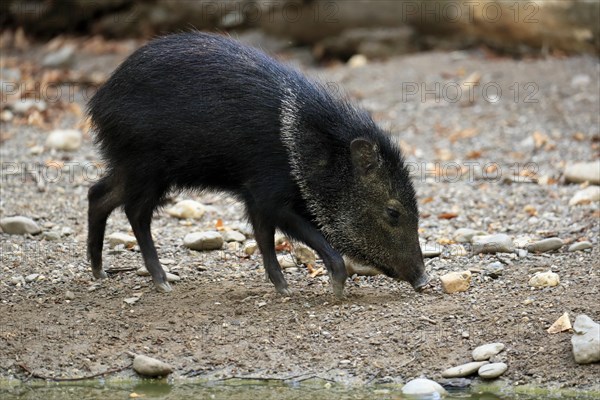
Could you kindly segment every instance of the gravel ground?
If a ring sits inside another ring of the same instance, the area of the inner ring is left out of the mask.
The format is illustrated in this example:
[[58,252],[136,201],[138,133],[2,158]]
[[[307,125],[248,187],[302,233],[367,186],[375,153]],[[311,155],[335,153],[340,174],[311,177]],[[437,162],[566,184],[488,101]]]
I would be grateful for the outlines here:
[[[127,350],[154,356],[172,364],[177,378],[245,376],[280,377],[312,375],[348,383],[402,382],[421,376],[439,380],[444,369],[469,361],[472,349],[484,343],[501,342],[507,346],[497,358],[510,366],[501,379],[509,384],[600,389],[600,364],[577,365],[571,352],[571,333],[547,334],[546,329],[565,312],[600,320],[599,291],[599,202],[569,207],[569,200],[583,185],[566,183],[562,173],[569,162],[597,160],[599,153],[599,60],[589,57],[513,60],[475,51],[448,53],[421,53],[353,68],[340,64],[307,71],[359,100],[398,139],[414,169],[421,214],[421,239],[441,250],[441,255],[427,260],[427,269],[435,278],[451,271],[471,270],[472,280],[467,292],[445,294],[437,281],[429,292],[417,295],[408,285],[380,276],[350,278],[344,302],[333,298],[326,275],[311,277],[305,266],[285,270],[294,296],[280,297],[266,280],[258,253],[247,258],[236,244],[214,252],[194,252],[182,246],[183,237],[191,232],[215,229],[216,220],[233,229],[244,221],[243,206],[225,195],[180,193],[171,200],[192,199],[211,206],[201,220],[177,220],[161,210],[154,219],[153,230],[160,257],[171,272],[182,277],[168,296],[154,291],[149,278],[135,275],[142,262],[138,247],[105,247],[105,264],[112,272],[108,281],[93,281],[85,255],[87,188],[97,178],[101,164],[88,133],[84,133],[82,146],[72,153],[42,148],[52,128],[82,128],[80,110],[84,105],[84,92],[74,90],[74,103],[65,98],[39,114],[34,111],[2,123],[2,189],[0,217],[22,215],[34,219],[42,229],[41,235],[1,235],[2,243],[0,278],[0,377],[26,377],[22,364],[39,375],[67,377],[85,376],[128,365]],[[509,235],[519,246],[548,237],[560,237],[566,244],[584,240],[592,242],[592,249],[568,253],[567,245],[556,251],[541,254],[523,253],[473,254],[468,243],[461,247],[452,240],[459,227]],[[72,71],[88,76],[106,76],[131,49],[131,43],[78,52]],[[48,72],[35,66],[44,49],[35,48],[3,57],[3,68],[21,67],[22,79],[38,79]],[[527,284],[533,273],[549,269],[561,276],[559,286],[534,289]],[[110,217],[107,232],[131,233],[129,224],[120,210]],[[456,89],[463,81],[480,81],[471,100],[465,91],[458,99]],[[501,274],[489,275],[489,265],[495,263]],[[25,169],[41,171],[41,178],[34,179]],[[123,301],[133,297],[140,298],[131,305]],[[134,375],[130,369],[119,374]]]

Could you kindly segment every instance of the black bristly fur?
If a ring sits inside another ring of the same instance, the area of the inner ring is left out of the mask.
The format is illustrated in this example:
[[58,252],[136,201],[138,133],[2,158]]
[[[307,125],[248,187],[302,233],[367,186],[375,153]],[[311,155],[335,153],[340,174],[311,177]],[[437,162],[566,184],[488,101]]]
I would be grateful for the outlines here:
[[[422,283],[424,272],[417,234],[418,215],[414,191],[398,149],[376,125],[367,113],[330,94],[320,85],[307,79],[297,71],[278,62],[261,52],[224,36],[195,32],[168,36],[154,40],[131,55],[113,74],[90,101],[88,110],[96,133],[96,140],[108,167],[106,175],[90,188],[88,252],[94,277],[106,277],[102,267],[102,245],[107,217],[116,207],[123,206],[139,244],[146,266],[158,288],[170,291],[150,234],[152,213],[172,189],[217,190],[233,194],[245,204],[269,277],[279,292],[289,293],[274,250],[273,236],[276,227],[314,248],[323,260],[332,277],[335,294],[341,295],[347,274],[340,253],[364,262],[393,277],[409,281],[416,287]],[[386,219],[390,201],[398,208],[399,228]],[[359,157],[373,158],[372,168],[360,168]],[[360,155],[354,154],[351,145],[353,141],[362,149]]]

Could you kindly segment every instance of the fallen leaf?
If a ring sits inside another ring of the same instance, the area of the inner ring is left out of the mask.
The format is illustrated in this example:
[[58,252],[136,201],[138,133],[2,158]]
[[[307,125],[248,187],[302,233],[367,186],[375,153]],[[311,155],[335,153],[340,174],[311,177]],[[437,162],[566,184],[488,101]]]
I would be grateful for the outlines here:
[[473,150],[468,153],[467,152],[466,158],[470,160],[475,159],[481,158],[482,154],[483,154],[482,151],[474,150]]
[[426,197],[428,198],[424,198],[422,201],[423,204],[425,204],[429,203],[433,201],[433,197]]
[[443,213],[438,215],[438,218],[441,219],[452,219],[457,217],[459,215],[456,213],[449,212],[447,213]]
[[477,128],[468,128],[456,132],[452,134],[449,136],[449,140],[453,143],[460,139],[465,139],[477,136],[479,132]]
[[309,274],[311,278],[313,278],[320,275],[324,275],[324,269],[323,267],[319,267]]
[[538,214],[537,211],[537,210],[533,205],[529,204],[522,209],[531,216],[535,216]]
[[549,140],[548,136],[541,132],[537,131],[535,131],[532,135],[534,141],[535,147],[536,148],[540,148],[547,143],[548,143]]
[[552,334],[570,330],[571,328],[572,330],[572,325],[571,325],[568,312],[565,312],[562,316],[555,321],[547,330],[548,333]]

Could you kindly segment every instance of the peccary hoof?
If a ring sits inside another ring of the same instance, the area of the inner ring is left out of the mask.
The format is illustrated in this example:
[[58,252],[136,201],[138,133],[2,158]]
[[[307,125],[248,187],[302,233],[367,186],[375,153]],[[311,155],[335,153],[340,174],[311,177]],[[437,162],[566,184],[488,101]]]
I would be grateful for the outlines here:
[[292,291],[287,287],[283,287],[285,288],[276,288],[277,292],[283,296],[287,297],[291,297],[292,295]]
[[341,300],[345,299],[344,290],[344,283],[335,282],[335,280],[332,284],[333,294],[334,292],[335,297]]
[[104,279],[108,278],[108,276],[106,272],[102,269],[98,270],[94,270],[92,271],[94,279]]
[[158,291],[164,293],[168,293],[172,291],[172,289],[168,282],[164,282],[162,283],[156,283],[155,285]]

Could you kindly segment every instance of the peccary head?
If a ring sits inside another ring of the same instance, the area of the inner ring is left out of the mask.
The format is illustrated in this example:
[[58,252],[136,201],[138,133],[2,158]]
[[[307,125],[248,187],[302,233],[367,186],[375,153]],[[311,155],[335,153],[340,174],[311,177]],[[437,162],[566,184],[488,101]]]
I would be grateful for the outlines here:
[[344,219],[343,228],[349,242],[344,251],[353,259],[371,266],[382,273],[395,279],[407,281],[418,291],[430,281],[426,273],[418,238],[418,212],[414,189],[399,152],[385,137],[380,140],[364,138],[354,139],[349,146],[353,172],[347,193],[349,205],[345,208],[353,214]]
[[333,247],[349,258],[395,279],[409,282],[418,291],[430,281],[425,269],[418,238],[418,212],[414,189],[399,149],[375,123],[367,113],[345,102],[337,102],[328,97],[299,101],[292,92],[288,92],[282,106],[281,118],[283,143],[288,151],[292,175],[299,187],[307,208]]

